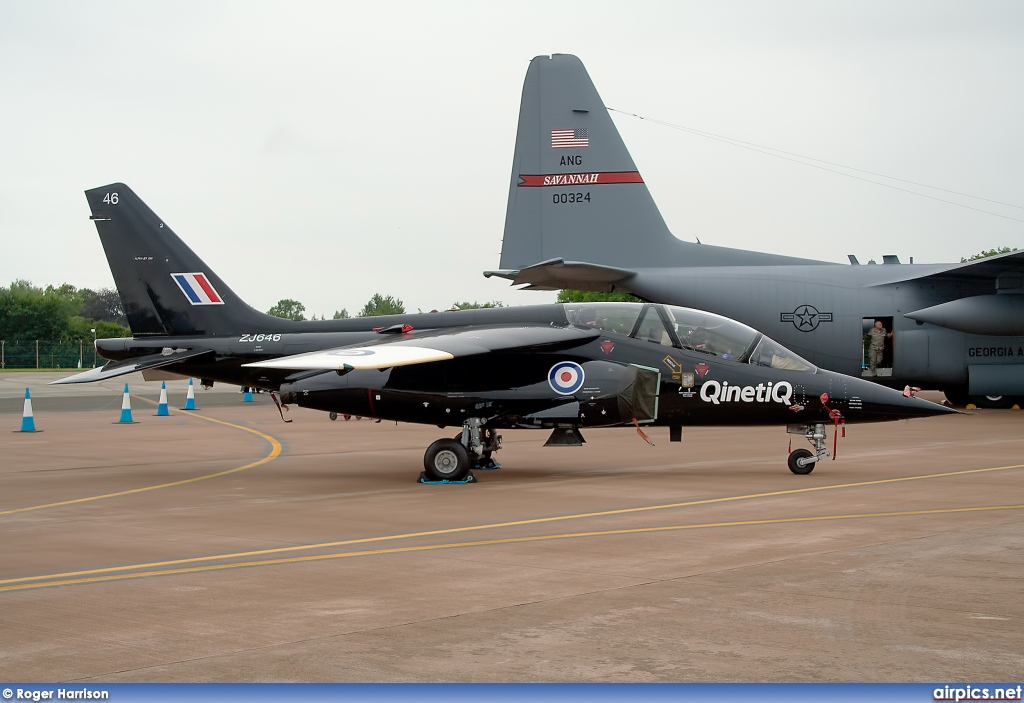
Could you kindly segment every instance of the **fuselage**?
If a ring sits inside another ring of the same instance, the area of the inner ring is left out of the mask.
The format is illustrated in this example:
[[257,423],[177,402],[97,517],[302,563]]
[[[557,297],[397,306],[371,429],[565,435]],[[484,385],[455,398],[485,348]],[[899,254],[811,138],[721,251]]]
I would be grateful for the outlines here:
[[[280,391],[284,401],[320,410],[392,420],[460,427],[467,417],[486,417],[491,427],[613,426],[633,423],[665,425],[747,425],[808,424],[834,421],[837,412],[850,424],[936,414],[936,406],[863,380],[818,369],[751,328],[714,315],[668,306],[624,303],[550,305],[394,316],[312,323],[321,329],[311,331],[308,324],[283,321],[280,327],[225,337],[101,340],[101,354],[114,359],[153,353],[159,349],[208,348],[211,354],[178,363],[166,370],[204,379]],[[449,360],[376,370],[298,372],[278,369],[246,368],[242,364],[317,350],[432,334],[448,329],[505,327],[524,331],[545,326],[575,326],[593,332],[585,343],[465,356]],[[562,383],[551,375],[559,364],[567,364],[569,377],[579,369],[579,383]],[[410,326],[408,333],[386,330]]]

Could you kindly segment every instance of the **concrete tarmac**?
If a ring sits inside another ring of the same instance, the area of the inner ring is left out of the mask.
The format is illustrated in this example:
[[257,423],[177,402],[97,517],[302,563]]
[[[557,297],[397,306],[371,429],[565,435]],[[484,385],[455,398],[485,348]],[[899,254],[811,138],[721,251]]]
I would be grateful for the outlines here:
[[[82,384],[48,385],[53,381],[80,373],[74,369],[61,372],[9,371],[0,373],[0,413],[11,412],[22,413],[25,389],[29,387],[35,411],[50,412],[100,410],[115,406],[119,409],[124,387],[127,382],[131,393],[155,400],[159,398],[161,382],[145,382],[141,373],[128,374],[103,381]],[[201,388],[199,379],[194,379],[194,393],[199,407],[235,405],[242,396],[242,389],[236,386],[216,384],[210,389]],[[188,378],[176,377],[165,381],[170,405],[184,406],[188,384]],[[269,398],[263,398],[269,403]]]
[[[1024,673],[1024,411],[1004,411],[849,427],[837,457],[802,477],[785,469],[788,437],[782,428],[686,428],[683,444],[669,444],[665,428],[655,429],[651,448],[632,429],[587,431],[583,448],[543,448],[544,431],[506,431],[499,471],[477,472],[477,484],[428,486],[415,483],[427,444],[455,430],[338,419],[294,408],[286,425],[267,398],[244,405],[236,389],[198,412],[156,418],[150,383],[133,405],[137,425],[118,425],[119,404],[95,411],[36,411],[37,434],[20,434],[18,413],[0,412],[0,681],[1013,681]],[[53,395],[54,409],[72,396]]]

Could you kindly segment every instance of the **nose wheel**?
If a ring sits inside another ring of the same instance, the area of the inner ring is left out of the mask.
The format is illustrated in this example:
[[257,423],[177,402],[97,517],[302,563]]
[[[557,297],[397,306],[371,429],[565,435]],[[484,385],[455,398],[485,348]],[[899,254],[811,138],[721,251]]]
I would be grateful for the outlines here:
[[792,473],[802,475],[808,474],[812,472],[817,460],[811,458],[815,456],[810,450],[803,448],[799,448],[790,453],[788,460],[788,467]]
[[790,471],[795,474],[802,475],[810,474],[814,469],[816,463],[832,455],[827,448],[825,441],[825,426],[822,422],[813,425],[797,426],[791,426],[786,430],[791,434],[803,434],[814,447],[814,451],[804,448],[798,448],[790,453],[787,464]]

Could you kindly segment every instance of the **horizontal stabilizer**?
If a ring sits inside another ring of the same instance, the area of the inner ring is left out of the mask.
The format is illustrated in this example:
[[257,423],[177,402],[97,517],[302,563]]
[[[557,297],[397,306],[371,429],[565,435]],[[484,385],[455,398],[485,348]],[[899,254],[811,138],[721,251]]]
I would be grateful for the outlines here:
[[85,383],[105,380],[135,372],[163,367],[212,352],[207,349],[193,349],[166,355],[162,353],[108,363],[102,367],[91,369],[85,372],[51,382],[50,385]]
[[501,270],[484,272],[485,277],[497,276],[511,280],[513,284],[526,285],[531,289],[546,290],[572,289],[605,292],[612,292],[618,284],[635,276],[635,272],[625,269],[597,264],[573,261],[565,261],[559,258],[546,261],[518,270]]
[[569,327],[534,326],[461,328],[457,331],[437,330],[391,337],[376,343],[359,346],[343,347],[277,358],[242,365],[247,367],[274,368],[298,370],[335,370],[380,369],[439,361],[491,352],[545,348],[569,348],[587,343],[599,335],[599,330],[587,330]]

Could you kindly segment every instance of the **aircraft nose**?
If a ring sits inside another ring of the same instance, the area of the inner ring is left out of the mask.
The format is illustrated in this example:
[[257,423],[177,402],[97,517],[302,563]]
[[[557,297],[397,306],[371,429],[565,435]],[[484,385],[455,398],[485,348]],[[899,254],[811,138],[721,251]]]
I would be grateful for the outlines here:
[[957,410],[914,396],[905,396],[903,392],[861,379],[826,372],[836,380],[845,379],[839,383],[829,383],[836,390],[841,390],[840,394],[830,395],[840,405],[847,406],[842,410],[848,422],[874,422],[954,414],[959,414]]

